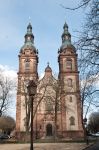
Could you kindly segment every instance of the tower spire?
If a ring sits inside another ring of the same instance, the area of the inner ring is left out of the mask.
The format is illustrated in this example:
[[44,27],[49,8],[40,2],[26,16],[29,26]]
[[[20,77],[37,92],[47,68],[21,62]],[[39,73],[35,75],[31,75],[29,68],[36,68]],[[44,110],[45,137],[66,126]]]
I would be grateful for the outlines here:
[[67,43],[71,43],[71,35],[68,30],[68,26],[66,22],[65,23],[63,27],[63,31],[64,29],[62,36],[62,43],[67,42]]
[[33,44],[34,44],[34,36],[32,32],[32,26],[30,22],[27,27],[27,32],[25,36],[25,43],[29,42]]
[[59,51],[58,52],[58,53],[63,51],[63,49],[67,48],[69,45],[69,47],[73,47],[75,49],[71,42],[71,35],[68,30],[68,26],[66,22],[65,21],[63,28],[63,32],[61,37],[62,39],[62,44]]
[[67,32],[68,32],[68,26],[66,22],[65,23],[63,27],[64,31]]
[[34,36],[32,32],[32,26],[30,22],[27,27],[27,31],[24,37],[25,37],[25,41],[24,44],[21,49],[20,52],[23,52],[25,49],[30,48],[31,48],[33,52],[38,54],[38,50],[36,50],[36,47],[34,45]]
[[27,34],[32,34],[32,26],[30,22],[29,23],[27,27]]

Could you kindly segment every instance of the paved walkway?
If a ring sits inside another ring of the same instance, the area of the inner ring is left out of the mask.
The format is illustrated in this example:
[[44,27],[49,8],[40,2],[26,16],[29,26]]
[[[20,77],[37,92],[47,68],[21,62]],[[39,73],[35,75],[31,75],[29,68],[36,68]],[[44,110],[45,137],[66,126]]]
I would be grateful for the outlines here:
[[[84,143],[34,143],[34,150],[82,150],[86,147],[88,146]],[[29,150],[30,148],[30,144],[0,144],[0,150]]]

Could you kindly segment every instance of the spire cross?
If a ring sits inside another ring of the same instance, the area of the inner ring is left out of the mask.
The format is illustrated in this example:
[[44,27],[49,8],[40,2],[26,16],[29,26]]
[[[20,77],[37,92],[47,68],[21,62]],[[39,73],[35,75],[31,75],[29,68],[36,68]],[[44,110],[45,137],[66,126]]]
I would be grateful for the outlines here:
[[47,62],[48,67],[49,66],[49,62]]

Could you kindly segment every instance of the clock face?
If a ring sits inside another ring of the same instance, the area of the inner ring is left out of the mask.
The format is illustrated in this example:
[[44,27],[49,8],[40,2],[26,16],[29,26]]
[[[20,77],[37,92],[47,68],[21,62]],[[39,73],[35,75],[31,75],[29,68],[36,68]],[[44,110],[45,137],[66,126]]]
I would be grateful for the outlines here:
[[28,37],[28,40],[30,40],[30,37]]
[[68,39],[68,36],[65,36],[66,39]]

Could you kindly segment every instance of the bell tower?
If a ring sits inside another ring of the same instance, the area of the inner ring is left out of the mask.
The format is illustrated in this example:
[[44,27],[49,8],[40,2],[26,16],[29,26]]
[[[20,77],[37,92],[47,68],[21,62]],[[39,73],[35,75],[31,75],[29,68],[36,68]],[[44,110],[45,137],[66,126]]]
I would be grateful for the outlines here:
[[25,96],[27,88],[27,83],[29,80],[33,80],[37,81],[38,79],[38,51],[34,45],[34,36],[32,32],[32,27],[30,23],[29,24],[27,27],[27,33],[25,35],[25,40],[24,44],[20,50],[19,57],[19,63],[18,80],[17,94],[16,113],[16,133],[20,133],[25,131],[25,119],[26,115],[25,110]]
[[78,137],[83,137],[82,119],[82,113],[80,93],[79,80],[79,75],[77,63],[77,55],[75,47],[72,45],[71,40],[71,35],[68,30],[68,26],[65,21],[65,23],[63,27],[62,40],[62,44],[59,50],[58,49],[58,54],[59,72],[59,80],[61,84],[61,129],[63,133],[63,137],[71,137],[69,138]]

